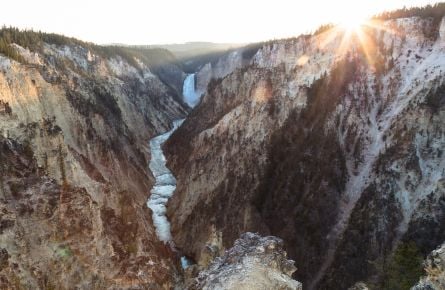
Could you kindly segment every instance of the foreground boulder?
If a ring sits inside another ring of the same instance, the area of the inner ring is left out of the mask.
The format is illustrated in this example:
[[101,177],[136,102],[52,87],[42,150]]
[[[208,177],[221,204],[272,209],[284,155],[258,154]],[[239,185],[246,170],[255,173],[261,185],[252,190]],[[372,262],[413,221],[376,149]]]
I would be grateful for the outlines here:
[[257,234],[249,233],[242,234],[240,239],[236,240],[233,247],[226,251],[224,255],[214,260],[205,270],[201,271],[193,284],[187,288],[192,289],[280,289],[302,289],[302,284],[292,279],[291,276],[297,269],[294,265],[294,261],[287,259],[287,255],[283,248],[283,241],[276,237],[270,236],[266,237],[262,237]]
[[427,276],[421,279],[417,285],[410,290],[434,290],[445,289],[445,242],[441,247],[433,251],[427,258],[425,262],[425,269],[427,273]]

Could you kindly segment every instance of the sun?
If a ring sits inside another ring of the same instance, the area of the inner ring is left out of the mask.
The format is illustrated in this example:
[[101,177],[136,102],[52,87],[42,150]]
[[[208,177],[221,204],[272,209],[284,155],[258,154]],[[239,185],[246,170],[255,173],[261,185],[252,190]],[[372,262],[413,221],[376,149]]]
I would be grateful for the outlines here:
[[[370,17],[368,13],[362,13],[358,10],[343,11],[343,15],[338,15],[337,21],[331,25],[327,25],[328,29],[323,30],[319,34],[315,34],[317,37],[316,41],[320,49],[333,49],[334,54],[338,57],[348,56],[351,57],[364,58],[369,66],[376,70],[381,63],[381,53],[380,48],[376,44],[376,37],[380,32],[395,35],[399,32],[383,21]],[[297,62],[300,66],[305,64],[308,60],[304,58],[300,58]],[[330,44],[334,46],[327,46]]]
[[364,25],[365,25],[367,20],[366,17],[363,17],[359,15],[349,15],[343,19],[339,22],[339,27],[344,30],[348,32],[359,32]]
[[342,9],[335,14],[336,22],[340,28],[348,32],[352,32],[360,30],[366,23],[372,15],[370,11],[371,11],[371,7],[362,1],[355,1],[350,3],[349,9]]

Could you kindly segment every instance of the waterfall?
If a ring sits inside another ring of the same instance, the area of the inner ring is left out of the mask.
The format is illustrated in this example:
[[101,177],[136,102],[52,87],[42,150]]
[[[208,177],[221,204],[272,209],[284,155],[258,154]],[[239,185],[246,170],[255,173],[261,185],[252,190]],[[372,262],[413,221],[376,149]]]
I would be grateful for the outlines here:
[[[150,141],[151,159],[149,164],[149,168],[155,178],[155,183],[153,187],[150,191],[151,194],[147,202],[147,206],[152,210],[152,218],[158,239],[173,246],[170,226],[171,227],[166,215],[167,210],[166,206],[169,199],[173,194],[176,188],[176,180],[171,171],[167,168],[165,155],[162,150],[162,146],[179,126],[183,123],[184,119],[173,121],[173,128],[169,131],[153,138]],[[184,100],[190,107],[194,107],[199,101],[199,97],[195,91],[195,74],[191,74],[186,77],[183,86],[183,96]],[[183,256],[181,259],[181,264],[184,269],[193,263],[187,257]]]
[[183,86],[183,98],[186,103],[192,108],[196,106],[200,99],[200,97],[196,91],[195,88],[195,74],[189,74],[184,81]]

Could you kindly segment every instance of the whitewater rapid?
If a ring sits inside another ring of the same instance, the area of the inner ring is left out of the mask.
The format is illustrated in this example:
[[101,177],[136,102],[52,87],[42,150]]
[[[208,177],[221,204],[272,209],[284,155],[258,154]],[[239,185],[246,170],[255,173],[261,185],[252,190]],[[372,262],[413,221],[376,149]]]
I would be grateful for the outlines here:
[[[174,131],[178,129],[185,119],[181,119],[173,122],[173,127],[170,131],[155,137],[150,140],[151,159],[149,165],[149,167],[155,179],[155,183],[153,187],[150,191],[150,196],[147,202],[147,206],[152,210],[152,218],[159,240],[172,245],[171,227],[166,215],[167,208],[166,208],[168,200],[173,194],[176,188],[176,180],[173,174],[166,166],[166,159],[162,149],[162,146],[174,132]],[[195,74],[189,74],[184,81],[183,90],[183,99],[190,107],[194,107],[199,102],[200,97],[195,90]],[[181,259],[182,268],[186,268],[193,263],[186,257],[184,255]]]
[[[172,173],[166,166],[166,159],[162,150],[162,146],[173,133],[182,123],[184,119],[173,121],[173,127],[170,131],[155,137],[150,140],[151,159],[149,164],[149,168],[155,178],[155,183],[150,192],[150,196],[147,205],[152,211],[152,217],[158,238],[164,242],[170,242],[172,239],[170,227],[170,224],[166,216],[167,207],[166,206],[169,199],[173,194],[176,188],[176,180]],[[189,74],[185,79],[183,85],[183,99],[190,107],[194,107],[199,101],[199,97],[195,90],[195,74]]]
[[173,128],[169,131],[150,140],[151,159],[149,165],[150,170],[155,178],[155,184],[150,192],[151,194],[149,200],[147,201],[147,205],[152,211],[152,217],[158,238],[164,242],[168,242],[172,240],[170,226],[170,224],[166,216],[166,205],[169,199],[173,194],[176,188],[176,180],[171,171],[167,168],[165,155],[162,150],[162,146],[165,142],[182,123],[184,119],[174,121]]

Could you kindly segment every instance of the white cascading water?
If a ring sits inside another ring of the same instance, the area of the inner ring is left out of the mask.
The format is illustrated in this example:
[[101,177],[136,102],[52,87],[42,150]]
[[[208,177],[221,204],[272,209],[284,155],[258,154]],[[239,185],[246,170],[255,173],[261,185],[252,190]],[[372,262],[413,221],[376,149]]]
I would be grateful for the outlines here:
[[151,159],[149,165],[150,170],[155,178],[155,184],[150,192],[151,194],[149,199],[147,205],[153,212],[152,217],[156,230],[157,235],[160,240],[164,242],[168,242],[172,239],[171,237],[170,224],[166,216],[166,204],[176,188],[176,179],[166,165],[166,159],[162,150],[162,145],[182,123],[184,119],[174,121],[173,128],[169,131],[150,140]]
[[197,93],[195,89],[195,74],[189,74],[184,81],[183,86],[183,98],[186,103],[192,108],[196,106],[198,103],[200,99],[200,97]]
[[[162,146],[179,126],[183,123],[184,119],[173,121],[173,127],[170,131],[155,137],[150,140],[151,159],[149,165],[150,170],[155,178],[155,183],[150,192],[150,197],[146,204],[152,211],[152,217],[158,238],[165,243],[171,243],[172,239],[170,225],[166,215],[166,206],[169,199],[173,194],[176,188],[176,180],[171,171],[167,168],[165,155],[162,150]],[[185,80],[183,85],[184,99],[190,107],[194,107],[199,102],[199,98],[195,90],[194,74],[189,74]],[[181,264],[184,269],[192,263],[185,257],[181,257]]]

